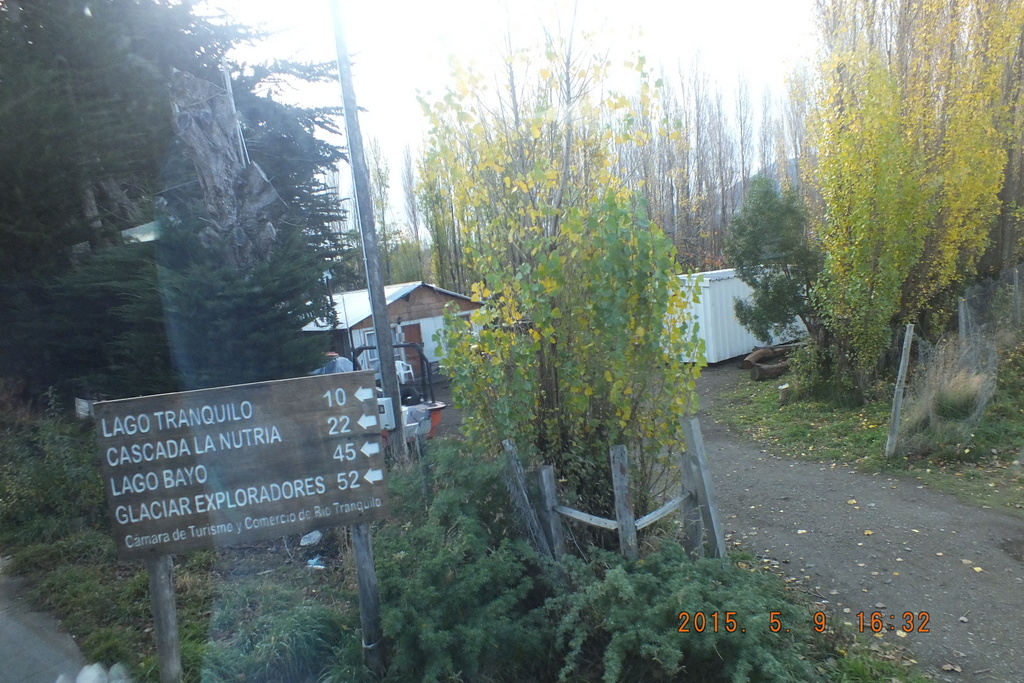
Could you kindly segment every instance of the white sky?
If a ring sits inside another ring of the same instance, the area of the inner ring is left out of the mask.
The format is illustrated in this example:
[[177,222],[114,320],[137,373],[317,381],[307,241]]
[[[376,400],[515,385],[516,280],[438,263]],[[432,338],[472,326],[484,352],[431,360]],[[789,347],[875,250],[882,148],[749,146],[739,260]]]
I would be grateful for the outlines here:
[[[573,4],[577,5],[577,28],[594,34],[594,49],[620,51],[623,60],[634,50],[646,55],[650,63],[663,63],[670,74],[699,51],[703,67],[719,81],[724,91],[733,91],[741,74],[750,82],[752,99],[756,102],[765,86],[780,88],[786,75],[801,58],[808,59],[813,49],[812,26],[813,0],[576,0],[421,0],[206,0],[210,6],[223,8],[243,21],[276,32],[265,44],[238,52],[237,57],[253,61],[278,58],[333,62],[336,53],[329,2],[339,1],[346,24],[343,30],[352,55],[356,95],[362,108],[361,122],[371,135],[416,135],[412,130],[388,131],[395,122],[418,129],[417,89],[439,93],[449,78],[451,55],[486,66],[498,56],[508,34],[521,45],[539,44],[542,27],[565,33],[572,20]],[[316,104],[335,104],[339,101],[338,88],[316,95],[327,100]]]
[[[661,63],[670,79],[699,52],[702,68],[717,80],[726,96],[735,91],[741,75],[747,79],[755,111],[766,86],[781,92],[786,74],[813,55],[813,0],[492,0],[205,0],[210,7],[225,9],[245,23],[275,32],[263,45],[237,51],[232,57],[248,61],[287,59],[311,62],[336,60],[331,2],[340,2],[346,39],[352,57],[354,85],[364,137],[379,139],[394,173],[400,168],[402,149],[409,143],[415,148],[423,130],[416,91],[440,94],[450,78],[450,58],[474,62],[489,73],[509,35],[518,46],[539,45],[544,27],[556,34],[567,34],[576,7],[576,33],[591,33],[593,50],[609,50],[613,60],[625,61],[635,51],[646,56],[653,69]],[[300,95],[305,103],[316,105],[340,104],[340,88],[333,86]],[[392,203],[401,203],[399,183],[391,187]]]

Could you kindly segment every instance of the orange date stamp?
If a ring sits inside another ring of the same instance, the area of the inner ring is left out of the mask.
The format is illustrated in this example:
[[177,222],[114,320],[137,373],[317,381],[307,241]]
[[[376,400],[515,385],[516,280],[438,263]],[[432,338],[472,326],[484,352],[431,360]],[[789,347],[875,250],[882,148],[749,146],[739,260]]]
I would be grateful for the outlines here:
[[[683,611],[678,614],[678,633],[746,633],[748,629],[765,628],[774,633],[790,633],[790,628],[783,622],[783,613],[779,611],[770,611],[766,618],[747,619],[741,618],[736,611]],[[909,611],[892,613],[876,611],[871,613],[861,612],[857,614],[857,627],[860,632],[881,633],[885,631],[901,631],[905,633],[929,633],[930,614],[926,611],[916,612]],[[827,630],[829,617],[824,611],[816,611],[811,614],[811,628],[821,634]]]

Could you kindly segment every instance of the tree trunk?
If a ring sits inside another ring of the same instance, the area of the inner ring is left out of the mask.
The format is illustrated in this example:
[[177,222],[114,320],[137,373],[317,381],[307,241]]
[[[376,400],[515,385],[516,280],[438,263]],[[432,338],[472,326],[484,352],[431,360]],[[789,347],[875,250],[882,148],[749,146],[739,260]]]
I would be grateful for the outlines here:
[[174,130],[184,143],[188,154],[196,167],[211,223],[200,235],[204,244],[219,251],[225,265],[242,270],[268,259],[276,238],[275,222],[285,213],[286,205],[258,166],[243,159],[237,143],[241,134],[230,94],[225,89],[181,71],[175,71],[172,77],[171,90]]

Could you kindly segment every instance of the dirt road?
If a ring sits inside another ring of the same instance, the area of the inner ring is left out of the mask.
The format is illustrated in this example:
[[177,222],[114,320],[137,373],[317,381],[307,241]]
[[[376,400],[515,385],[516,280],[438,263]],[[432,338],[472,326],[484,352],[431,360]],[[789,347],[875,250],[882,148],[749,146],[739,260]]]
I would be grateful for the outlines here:
[[[880,613],[881,639],[906,647],[923,672],[940,681],[1019,683],[1024,677],[1024,520],[960,503],[911,479],[859,474],[847,466],[776,458],[766,447],[733,433],[713,420],[720,392],[750,379],[731,365],[706,369],[697,386],[702,398],[701,424],[723,524],[730,540],[771,563],[777,562],[782,572],[827,601],[833,615],[859,627],[862,611],[866,637],[871,638],[871,614]],[[906,611],[913,614],[914,632],[898,637]],[[918,632],[927,612],[927,632]]]

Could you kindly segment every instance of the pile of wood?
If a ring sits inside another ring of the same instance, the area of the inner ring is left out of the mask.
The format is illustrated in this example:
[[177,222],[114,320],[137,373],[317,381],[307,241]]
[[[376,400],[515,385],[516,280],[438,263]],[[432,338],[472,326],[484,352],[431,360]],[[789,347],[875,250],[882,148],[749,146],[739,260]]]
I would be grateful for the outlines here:
[[759,381],[778,378],[788,370],[788,362],[785,357],[798,345],[792,344],[763,347],[757,348],[743,359],[740,365],[740,369],[750,369],[751,378],[755,381]]

